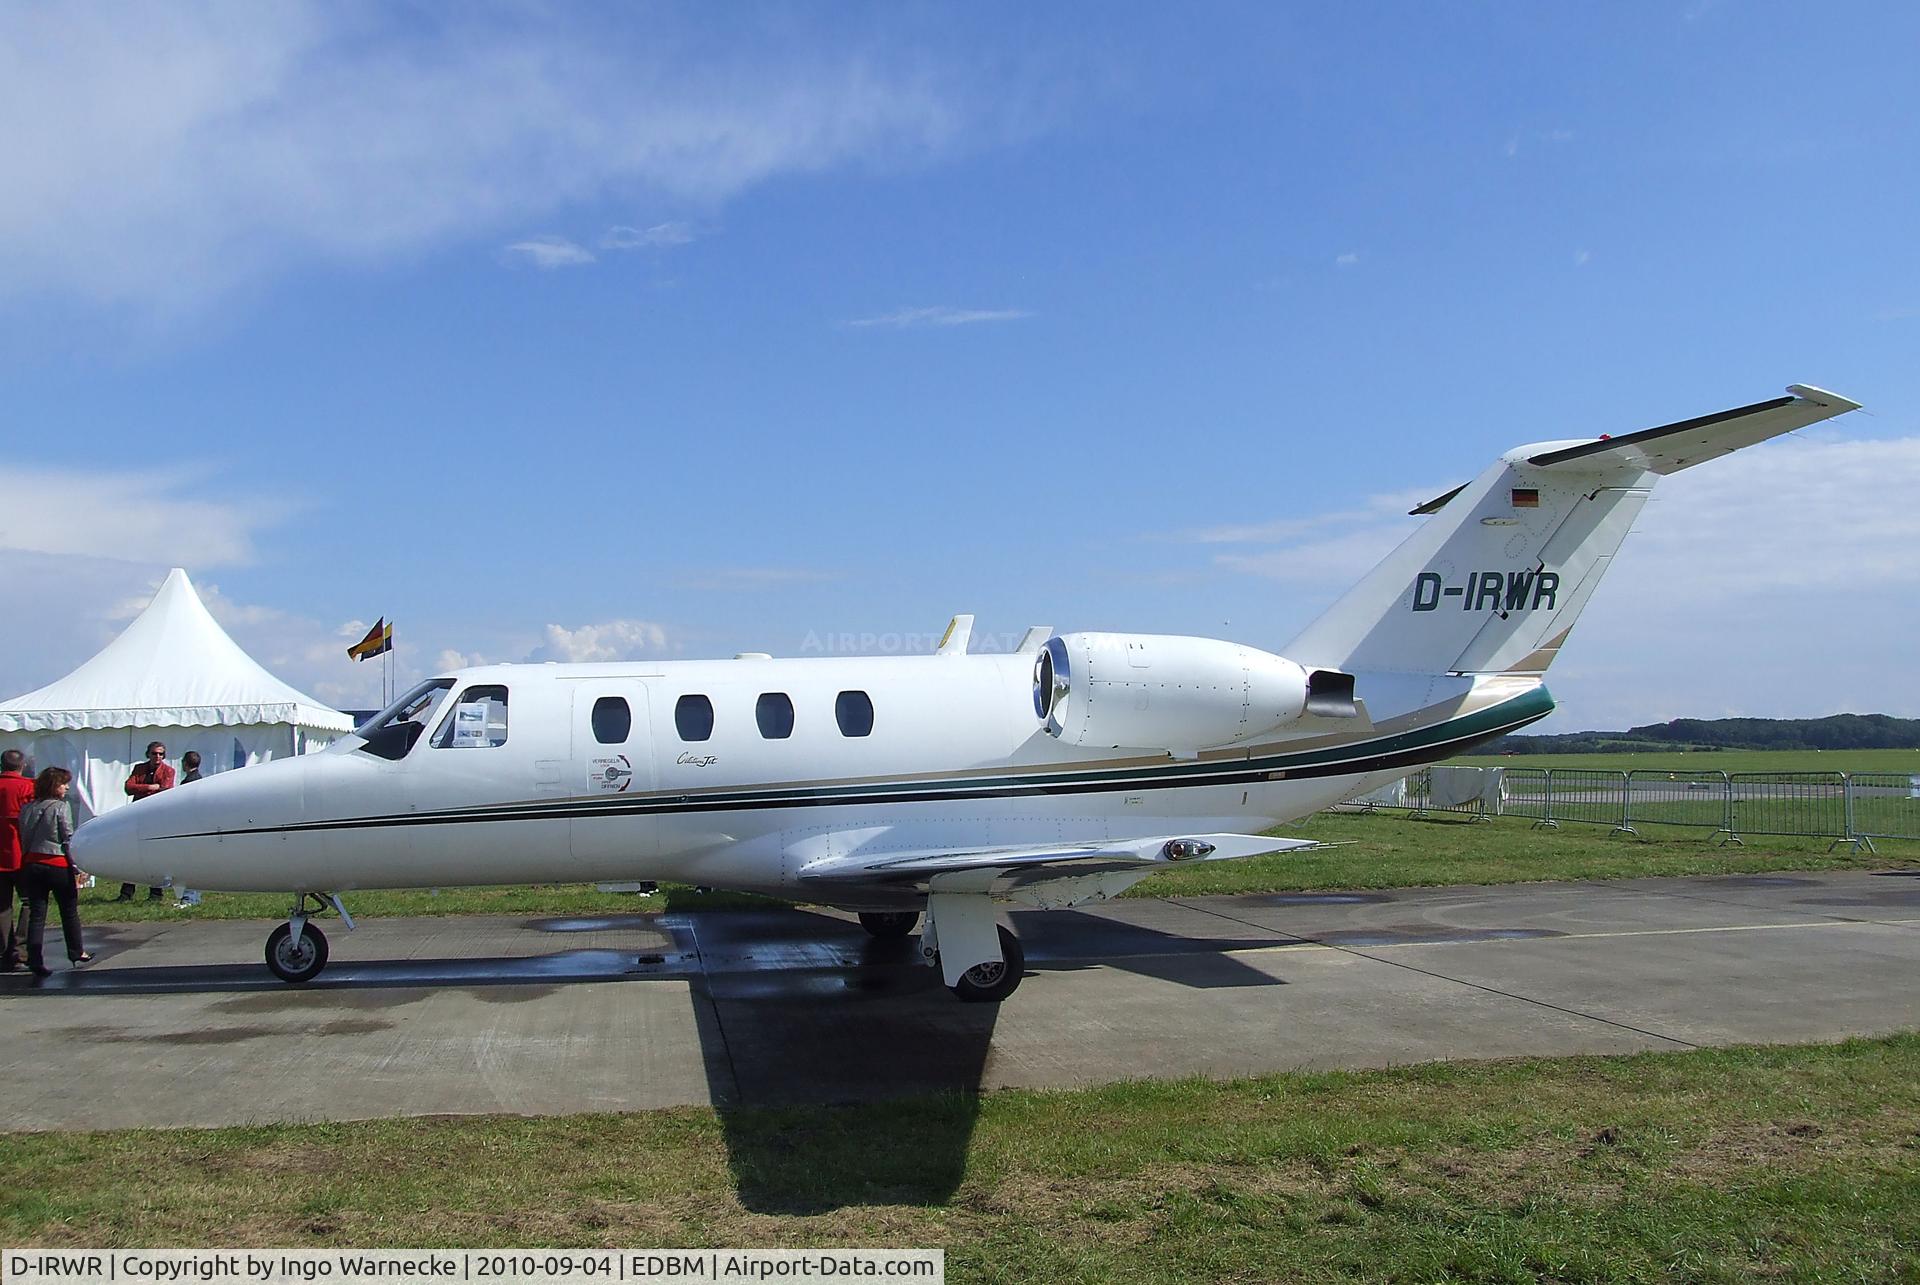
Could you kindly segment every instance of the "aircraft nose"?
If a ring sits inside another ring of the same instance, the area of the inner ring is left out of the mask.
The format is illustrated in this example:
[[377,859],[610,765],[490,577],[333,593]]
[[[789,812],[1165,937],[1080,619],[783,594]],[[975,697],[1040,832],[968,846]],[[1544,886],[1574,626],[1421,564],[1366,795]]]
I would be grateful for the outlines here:
[[271,762],[220,774],[152,796],[90,820],[75,832],[72,857],[79,869],[105,878],[157,886],[169,884],[209,890],[250,890],[283,886],[275,871],[284,867],[287,851],[275,830],[302,819],[305,762],[298,758]]
[[143,852],[133,806],[124,806],[114,811],[91,818],[76,829],[71,844],[71,860],[78,869],[103,879],[156,885],[160,882],[149,868],[151,855]]

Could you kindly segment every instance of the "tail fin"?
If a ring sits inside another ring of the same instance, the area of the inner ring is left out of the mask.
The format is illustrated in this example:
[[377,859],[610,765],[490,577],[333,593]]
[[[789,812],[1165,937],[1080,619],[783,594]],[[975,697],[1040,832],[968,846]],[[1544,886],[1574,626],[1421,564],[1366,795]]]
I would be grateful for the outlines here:
[[1433,516],[1293,642],[1282,653],[1299,663],[1348,671],[1434,673],[1539,673],[1551,662],[1631,527],[1658,477],[1857,408],[1858,403],[1816,388],[1793,384],[1785,397],[1618,437],[1530,445],[1510,451],[1473,481],[1412,511]]

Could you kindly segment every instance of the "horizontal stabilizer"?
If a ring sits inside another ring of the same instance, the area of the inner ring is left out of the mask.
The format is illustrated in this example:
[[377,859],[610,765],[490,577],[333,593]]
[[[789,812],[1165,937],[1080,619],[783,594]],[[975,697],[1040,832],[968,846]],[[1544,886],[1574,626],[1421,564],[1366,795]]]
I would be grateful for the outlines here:
[[1537,467],[1622,465],[1664,475],[1859,408],[1859,403],[1809,385],[1790,385],[1787,396],[1684,421],[1530,455],[1527,462]]

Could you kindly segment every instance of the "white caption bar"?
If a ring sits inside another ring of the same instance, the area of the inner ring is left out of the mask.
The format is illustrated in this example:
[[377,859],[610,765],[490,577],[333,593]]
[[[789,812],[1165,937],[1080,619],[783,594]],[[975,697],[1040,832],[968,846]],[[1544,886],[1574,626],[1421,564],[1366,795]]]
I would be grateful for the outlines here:
[[742,1249],[658,1250],[146,1250],[7,1250],[0,1258],[2,1285],[305,1285],[364,1282],[428,1285],[433,1282],[477,1282],[483,1285],[545,1285],[613,1282],[628,1285],[746,1285],[794,1281],[893,1281],[944,1285],[944,1250],[764,1250]]

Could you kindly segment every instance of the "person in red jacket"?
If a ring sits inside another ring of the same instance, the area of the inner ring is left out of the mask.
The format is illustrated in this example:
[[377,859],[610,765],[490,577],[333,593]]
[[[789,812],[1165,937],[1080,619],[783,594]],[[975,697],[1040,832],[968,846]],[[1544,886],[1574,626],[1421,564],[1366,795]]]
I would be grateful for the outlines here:
[[[156,741],[148,745],[145,761],[135,767],[125,784],[125,792],[131,800],[137,801],[175,787],[175,770],[165,762],[166,748],[162,742]],[[123,883],[117,901],[130,901],[135,897],[136,885],[132,883]],[[163,894],[161,888],[153,887],[149,889],[149,900],[159,900]]]
[[34,782],[23,774],[24,754],[19,749],[9,749],[0,754],[0,971],[14,971],[22,966],[14,913],[15,896],[18,891],[24,908],[24,894],[20,883],[22,859],[18,822],[21,811],[34,794]]

